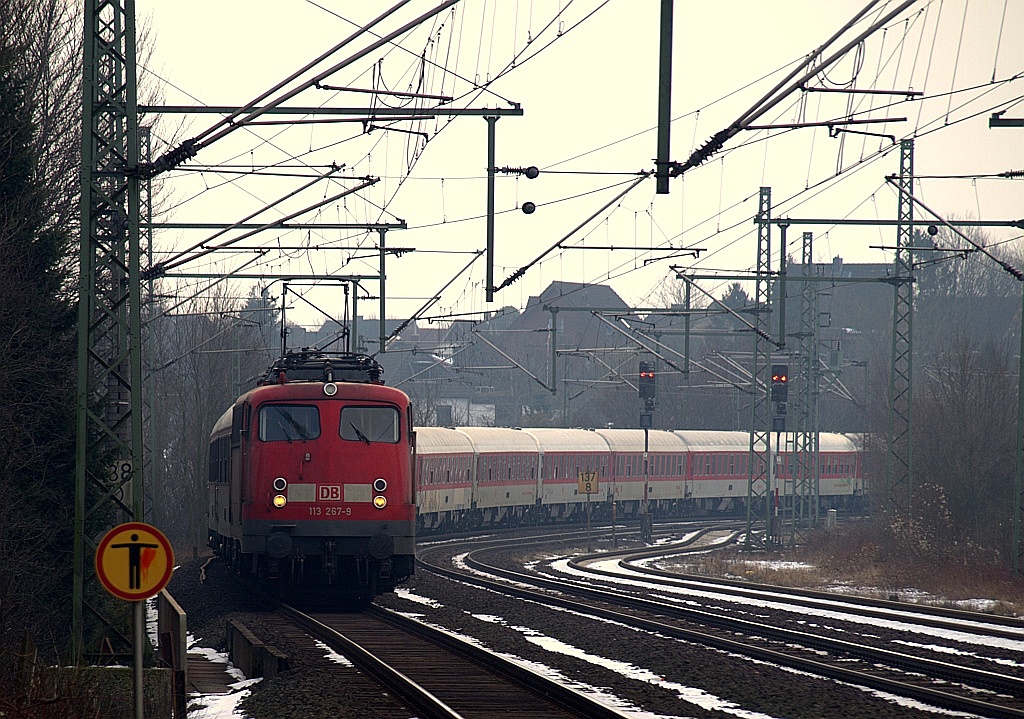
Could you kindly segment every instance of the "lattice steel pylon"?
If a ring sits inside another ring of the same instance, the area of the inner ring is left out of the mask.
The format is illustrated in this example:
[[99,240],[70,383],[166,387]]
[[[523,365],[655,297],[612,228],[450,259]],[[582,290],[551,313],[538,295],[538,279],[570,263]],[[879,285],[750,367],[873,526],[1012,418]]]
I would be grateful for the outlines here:
[[763,532],[766,544],[770,543],[771,495],[769,464],[772,456],[770,446],[770,405],[767,391],[770,368],[770,321],[771,299],[770,265],[771,189],[763,186],[759,192],[759,203],[757,219],[757,260],[754,293],[754,329],[751,374],[751,426],[748,469],[747,515],[744,546],[749,549],[758,545],[757,534]]
[[[143,409],[143,471],[144,493],[142,521],[157,525],[155,494],[156,487],[161,486],[163,463],[155,461],[153,449],[155,440],[163,426],[159,419],[156,404],[156,384],[153,380],[152,353],[152,330],[149,323],[156,307],[154,300],[155,280],[151,278],[145,281],[144,295],[141,299],[142,311],[142,362],[144,375],[142,383],[144,390],[142,397]],[[145,229],[140,231],[140,255],[145,267],[153,267],[153,181],[151,177],[142,180],[140,184],[140,223]],[[139,127],[140,162],[145,163],[151,161],[152,139],[151,126]]]
[[886,482],[885,511],[899,514],[909,509],[912,495],[912,328],[913,306],[912,246],[913,230],[913,140],[902,140],[900,147],[900,159],[897,238],[893,278],[894,298],[889,401],[888,454]]
[[809,529],[817,524],[819,492],[819,436],[818,415],[819,379],[818,290],[810,280],[813,270],[813,234],[805,231],[802,236],[801,261],[801,274],[803,278],[800,295],[801,302],[798,362],[797,400],[795,404],[795,416],[792,509],[789,528],[789,545],[793,546],[805,540]]
[[117,653],[132,645],[113,617],[106,616],[98,599],[104,597],[92,565],[97,543],[104,529],[116,523],[143,517],[143,458],[140,329],[140,196],[134,0],[84,0],[84,48],[82,172],[77,407],[73,611],[73,649],[76,661],[89,653],[85,644],[101,637]]

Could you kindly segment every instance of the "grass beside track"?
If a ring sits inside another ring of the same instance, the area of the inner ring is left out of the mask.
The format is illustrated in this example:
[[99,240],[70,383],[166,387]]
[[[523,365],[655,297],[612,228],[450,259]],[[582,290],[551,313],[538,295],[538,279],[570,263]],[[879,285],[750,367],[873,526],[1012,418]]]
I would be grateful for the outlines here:
[[937,557],[913,553],[894,546],[876,535],[869,526],[853,524],[829,533],[813,532],[805,545],[783,551],[751,554],[736,546],[711,553],[680,558],[664,568],[693,574],[749,580],[755,582],[925,603],[1010,616],[1024,616],[1024,577],[1013,577],[1008,568],[973,557],[953,556]]

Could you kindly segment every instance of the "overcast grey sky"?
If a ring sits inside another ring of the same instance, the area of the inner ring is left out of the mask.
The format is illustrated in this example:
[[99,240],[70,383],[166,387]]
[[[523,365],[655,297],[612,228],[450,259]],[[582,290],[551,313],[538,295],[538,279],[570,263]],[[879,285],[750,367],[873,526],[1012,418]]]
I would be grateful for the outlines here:
[[[615,251],[569,249],[554,252],[486,304],[482,258],[454,282],[430,314],[470,312],[524,303],[554,280],[609,283],[630,303],[646,304],[672,263],[728,272],[748,270],[755,261],[754,215],[759,186],[772,187],[774,216],[894,219],[897,198],[884,176],[898,173],[898,151],[888,138],[846,133],[831,138],[827,128],[741,132],[705,163],[672,181],[670,195],[656,195],[654,179],[646,180],[602,213],[597,211],[655,164],[659,3],[655,0],[464,0],[322,81],[334,87],[379,88],[453,96],[452,107],[523,107],[523,117],[504,117],[496,125],[498,166],[537,166],[543,171],[537,180],[501,175],[497,183],[496,279],[499,283],[590,218],[565,244],[625,247]],[[366,132],[360,123],[264,125],[242,128],[204,149],[180,171],[164,176],[170,221],[235,222],[308,182],[304,178],[227,173],[277,164],[292,170],[344,163],[343,181],[323,182],[257,217],[266,222],[339,193],[365,175],[382,178],[375,185],[307,215],[328,222],[408,221],[409,230],[388,233],[387,244],[417,251],[388,261],[388,316],[406,317],[456,275],[485,243],[486,122],[478,117],[438,117]],[[854,129],[902,138],[915,137],[916,195],[941,214],[999,220],[1024,218],[1024,180],[973,177],[1024,169],[1024,128],[989,129],[992,110],[1024,118],[1024,1],[919,0],[808,85],[924,92],[921,98],[797,91],[784,98],[755,124],[815,122],[856,114],[859,119],[907,118]],[[393,3],[211,0],[137,0],[139,21],[150,29],[149,80],[168,104],[239,105],[257,97],[377,16]],[[679,162],[759,101],[798,62],[835,33],[868,3],[736,0],[730,3],[675,2],[672,158]],[[281,246],[251,266],[269,273],[374,274],[376,233],[324,230],[262,233],[239,244]],[[895,229],[823,226],[790,230],[791,243],[806,229],[815,232],[815,259],[891,263],[892,253],[871,247],[895,244]],[[408,104],[395,97],[312,88],[295,97],[293,105],[357,107]],[[192,137],[214,124],[212,115],[163,117],[156,132],[164,140]],[[255,257],[250,253],[214,254],[181,267],[182,272],[230,271]],[[373,29],[384,36],[440,3],[413,0]],[[188,247],[212,234],[174,230],[156,236],[160,250]],[[353,55],[377,39],[367,33],[302,77],[307,78]],[[826,57],[898,3],[879,2],[858,25],[825,52]],[[338,309],[342,293],[336,287],[305,289],[314,304]],[[702,247],[699,261],[635,248]],[[292,317],[319,325],[317,313],[299,308]],[[989,230],[997,242],[1019,236],[1021,230]],[[532,216],[517,210],[528,200],[538,205]],[[360,313],[374,315],[377,305],[366,302]]]

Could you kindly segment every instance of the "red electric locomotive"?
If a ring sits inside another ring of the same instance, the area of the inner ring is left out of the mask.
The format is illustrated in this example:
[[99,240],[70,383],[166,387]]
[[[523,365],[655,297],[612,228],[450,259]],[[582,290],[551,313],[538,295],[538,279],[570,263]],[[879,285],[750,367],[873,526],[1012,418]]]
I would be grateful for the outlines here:
[[210,545],[241,572],[252,572],[290,597],[311,590],[318,595],[351,605],[363,605],[407,579],[414,572],[416,512],[413,479],[414,439],[409,399],[402,391],[381,385],[381,366],[365,355],[303,351],[289,353],[273,366],[258,387],[242,395],[215,424],[210,439],[208,510]]

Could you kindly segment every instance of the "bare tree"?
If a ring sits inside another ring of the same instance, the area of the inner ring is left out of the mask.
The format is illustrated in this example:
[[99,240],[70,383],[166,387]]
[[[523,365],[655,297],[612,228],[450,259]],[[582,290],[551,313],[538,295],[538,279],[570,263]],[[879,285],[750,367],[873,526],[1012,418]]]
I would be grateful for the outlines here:
[[913,503],[919,549],[940,557],[949,552],[959,559],[1000,558],[1004,561],[1010,556],[1012,536],[1016,395],[1007,389],[1016,383],[1014,353],[1007,341],[980,344],[962,334],[957,334],[926,375],[915,406],[915,490]]
[[63,644],[68,627],[71,570],[70,561],[74,477],[75,313],[75,242],[78,228],[81,54],[81,28],[76,4],[56,1],[0,0],[0,248],[0,373],[4,378],[4,399],[0,406],[0,423],[5,428],[0,443],[0,494],[6,498],[5,517],[0,524],[0,651],[9,650],[27,630],[50,656]]
[[245,305],[231,298],[229,285],[219,285],[217,289],[157,318],[149,329],[151,340],[149,359],[156,396],[152,437],[161,480],[154,492],[156,499],[155,514],[171,538],[182,547],[202,547],[206,538],[206,493],[208,438],[213,425],[239,394],[251,388],[269,363],[266,333],[272,312],[252,298]]
[[[70,238],[75,236],[79,221],[81,121],[82,45],[82,29],[78,3],[61,0],[0,0],[0,46],[11,51],[5,64],[5,71],[16,70],[25,83],[25,98],[34,130],[32,145],[34,178],[46,191],[40,195],[43,229],[58,229]],[[70,251],[63,255],[60,267],[71,281],[77,257]]]

